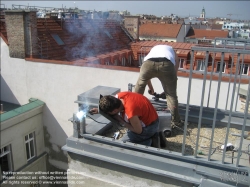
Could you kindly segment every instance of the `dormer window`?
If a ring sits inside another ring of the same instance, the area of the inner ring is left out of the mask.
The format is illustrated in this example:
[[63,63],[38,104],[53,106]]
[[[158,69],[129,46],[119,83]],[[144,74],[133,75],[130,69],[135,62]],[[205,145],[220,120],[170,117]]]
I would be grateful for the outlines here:
[[179,69],[183,69],[184,67],[184,65],[185,59],[180,58],[179,61]]
[[220,62],[219,62],[218,61],[217,66],[216,72],[219,73],[220,71],[221,65],[222,67],[222,73],[225,73],[225,63],[223,62],[224,63]]
[[240,70],[239,68],[240,74],[244,75],[248,75],[249,71],[249,65],[247,64],[240,64]]
[[197,66],[196,70],[200,71],[204,71],[205,69],[205,61],[203,60],[197,60]]

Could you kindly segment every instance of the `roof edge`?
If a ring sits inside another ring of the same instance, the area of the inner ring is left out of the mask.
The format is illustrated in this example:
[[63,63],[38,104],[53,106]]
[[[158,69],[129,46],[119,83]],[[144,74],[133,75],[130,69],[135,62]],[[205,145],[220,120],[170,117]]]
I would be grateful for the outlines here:
[[42,101],[34,98],[30,98],[28,103],[17,108],[13,110],[11,110],[7,112],[0,114],[1,118],[0,117],[0,122],[2,122],[12,118],[18,116],[27,112],[33,109],[43,106],[45,103]]

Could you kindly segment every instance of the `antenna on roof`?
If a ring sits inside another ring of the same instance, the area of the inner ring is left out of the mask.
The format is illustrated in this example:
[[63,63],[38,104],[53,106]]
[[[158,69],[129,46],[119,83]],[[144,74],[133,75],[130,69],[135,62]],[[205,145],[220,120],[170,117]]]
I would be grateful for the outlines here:
[[0,114],[4,112],[3,109],[3,104],[1,104],[1,109]]

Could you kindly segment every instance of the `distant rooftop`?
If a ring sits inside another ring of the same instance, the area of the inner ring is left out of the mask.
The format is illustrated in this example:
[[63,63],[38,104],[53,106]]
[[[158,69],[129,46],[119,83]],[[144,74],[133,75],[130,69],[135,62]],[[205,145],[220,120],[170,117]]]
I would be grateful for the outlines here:
[[[11,103],[3,101],[0,100],[1,107],[2,106],[4,107],[2,108],[1,109],[1,113],[7,112],[15,109],[21,106],[21,105]],[[3,108],[3,112],[2,110]]]
[[28,100],[30,102],[24,105],[18,105],[10,103],[4,102],[1,101],[1,105],[3,102],[5,108],[3,109],[4,113],[1,113],[0,118],[0,122],[2,122],[19,115],[24,113],[33,109],[44,105],[45,103],[37,99],[32,98]]

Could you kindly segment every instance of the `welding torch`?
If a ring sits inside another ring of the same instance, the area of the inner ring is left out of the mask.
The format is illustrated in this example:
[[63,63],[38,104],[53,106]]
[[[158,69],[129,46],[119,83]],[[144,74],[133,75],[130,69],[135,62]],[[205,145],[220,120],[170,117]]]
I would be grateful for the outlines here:
[[94,114],[98,114],[98,108],[93,108],[89,110],[88,109],[88,113],[92,115]]

